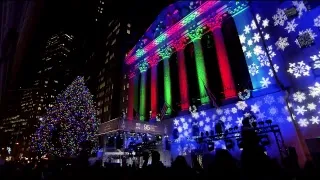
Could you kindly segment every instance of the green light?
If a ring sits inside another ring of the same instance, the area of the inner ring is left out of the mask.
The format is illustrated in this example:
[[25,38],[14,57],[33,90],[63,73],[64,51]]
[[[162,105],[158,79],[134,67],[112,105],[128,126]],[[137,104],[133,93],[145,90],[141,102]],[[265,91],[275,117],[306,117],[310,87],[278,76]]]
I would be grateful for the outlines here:
[[155,40],[155,44],[157,45],[164,41],[167,37],[167,34],[164,33],[162,34],[157,38]]
[[137,83],[139,83],[138,79],[139,81],[138,77],[140,76],[136,75],[134,78],[133,76],[134,80],[134,109],[136,112],[137,113],[138,113],[139,107],[139,84]]
[[194,43],[194,50],[195,54],[196,68],[198,80],[199,89],[200,95],[200,99],[202,104],[206,104],[210,102],[210,100],[207,94],[205,87],[205,85],[207,86],[206,70],[205,69],[204,59],[202,49],[201,42],[200,40],[196,40],[192,43]]
[[169,58],[165,58],[163,61],[164,67],[164,96],[165,104],[166,102],[168,106],[169,106],[166,112],[166,114],[171,114],[172,112],[172,108],[171,110],[172,105],[171,88],[170,70],[169,62]]
[[163,59],[170,58],[172,53],[173,53],[173,49],[171,47],[168,47],[161,49],[158,53],[161,58]]
[[196,11],[194,12],[193,12],[185,17],[181,22],[182,25],[184,26],[191,22],[192,21],[196,20],[194,19],[200,14]]
[[145,114],[146,106],[145,108],[146,98],[146,72],[142,72],[141,74],[140,91],[140,106],[139,110],[140,120],[143,121],[145,120]]
[[147,70],[149,66],[148,62],[145,60],[144,60],[139,63],[139,67],[138,67],[141,73],[147,71]]
[[136,51],[136,55],[138,58],[144,55],[145,53],[144,49],[139,49]]
[[204,28],[203,27],[199,27],[195,29],[190,31],[191,32],[188,32],[187,36],[188,34],[188,37],[192,40],[190,41],[200,40],[203,35],[204,31]]

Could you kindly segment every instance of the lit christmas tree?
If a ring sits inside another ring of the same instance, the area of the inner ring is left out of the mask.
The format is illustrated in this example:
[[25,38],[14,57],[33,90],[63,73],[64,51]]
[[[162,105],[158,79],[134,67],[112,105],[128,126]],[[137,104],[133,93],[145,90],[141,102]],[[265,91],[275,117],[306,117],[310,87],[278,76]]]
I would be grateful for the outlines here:
[[41,118],[40,125],[33,138],[33,147],[42,155],[48,155],[62,157],[71,157],[79,155],[83,144],[90,145],[90,150],[92,151],[96,150],[98,143],[98,138],[96,135],[100,123],[96,116],[96,110],[92,98],[92,96],[85,84],[83,77],[77,77],[60,95],[59,94],[53,107],[48,108],[45,116]]

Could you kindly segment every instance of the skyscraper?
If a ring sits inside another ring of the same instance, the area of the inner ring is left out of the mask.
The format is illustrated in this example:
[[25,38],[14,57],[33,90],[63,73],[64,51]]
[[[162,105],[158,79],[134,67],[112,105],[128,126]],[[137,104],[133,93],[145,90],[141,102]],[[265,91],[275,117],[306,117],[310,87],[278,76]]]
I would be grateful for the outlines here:
[[53,35],[47,40],[43,55],[41,59],[38,73],[33,85],[34,85],[36,97],[37,97],[35,101],[36,105],[37,116],[41,116],[45,109],[52,106],[56,96],[73,80],[71,61],[70,57],[74,51],[75,48],[74,43],[74,37],[71,35],[64,32],[60,32]]

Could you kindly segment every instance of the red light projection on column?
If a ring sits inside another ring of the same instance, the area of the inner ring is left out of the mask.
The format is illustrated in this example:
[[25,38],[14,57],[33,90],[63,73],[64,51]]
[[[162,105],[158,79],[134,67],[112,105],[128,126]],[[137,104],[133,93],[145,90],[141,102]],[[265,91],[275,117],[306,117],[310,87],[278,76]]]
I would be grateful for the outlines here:
[[157,66],[159,59],[159,58],[156,54],[148,59],[149,66],[151,67],[151,94],[150,92],[151,98],[151,107],[152,115],[151,113],[152,118],[156,118],[156,116],[158,112],[158,95],[157,78]]
[[134,94],[135,78],[138,78],[134,76],[136,75],[134,74],[136,73],[132,72],[128,75],[129,80],[129,84],[128,97],[128,110],[127,114],[128,120],[133,120],[134,116]]
[[230,99],[228,98],[236,97],[237,95],[230,66],[226,49],[224,42],[223,35],[221,29],[221,27],[223,19],[226,15],[227,14],[219,14],[214,17],[214,18],[210,19],[207,25],[211,30],[212,31],[216,49],[218,62],[224,90],[225,99]]
[[178,40],[174,41],[174,42],[172,45],[175,49],[177,52],[179,78],[180,92],[181,110],[181,111],[188,110],[189,106],[190,106],[189,97],[188,85],[186,68],[185,59],[184,50],[186,43],[186,39],[185,38]]

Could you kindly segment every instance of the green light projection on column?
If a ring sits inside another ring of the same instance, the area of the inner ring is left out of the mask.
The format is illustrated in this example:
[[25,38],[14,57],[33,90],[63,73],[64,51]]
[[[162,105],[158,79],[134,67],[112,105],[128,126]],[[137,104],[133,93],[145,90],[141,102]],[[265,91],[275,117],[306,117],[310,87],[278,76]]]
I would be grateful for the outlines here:
[[171,85],[170,70],[169,59],[173,51],[174,50],[170,47],[166,47],[168,48],[163,49],[159,52],[159,56],[163,59],[164,71],[164,100],[168,107],[166,114],[171,114],[172,112],[172,96]]
[[194,49],[195,55],[196,67],[198,82],[200,95],[200,99],[202,104],[206,104],[210,102],[210,100],[208,96],[206,91],[205,86],[207,86],[207,78],[205,66],[204,62],[204,58],[200,39],[196,39],[193,43],[194,43]]
[[171,114],[172,112],[172,108],[171,110],[172,105],[171,88],[170,70],[169,62],[169,58],[165,58],[163,61],[164,67],[164,99],[166,104],[167,102],[167,106],[169,106],[167,110],[166,114]]
[[146,72],[142,72],[141,74],[140,89],[140,106],[139,110],[140,120],[143,121],[144,121],[146,116],[145,117],[146,113],[145,111],[146,109],[146,105],[145,107],[146,99]]

